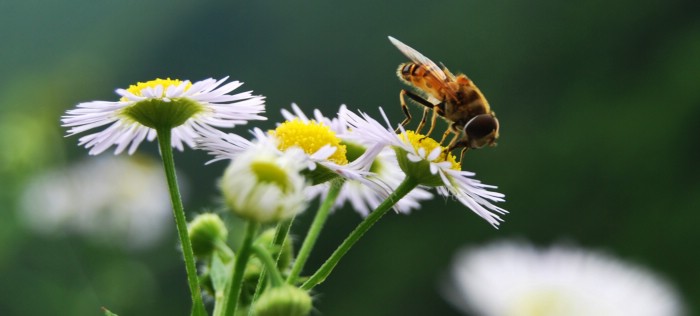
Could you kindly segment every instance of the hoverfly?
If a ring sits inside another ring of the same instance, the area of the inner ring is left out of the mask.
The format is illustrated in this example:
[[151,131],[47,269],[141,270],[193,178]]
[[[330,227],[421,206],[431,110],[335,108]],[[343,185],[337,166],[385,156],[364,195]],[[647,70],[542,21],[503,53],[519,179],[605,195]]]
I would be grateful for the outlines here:
[[447,147],[447,152],[462,147],[462,156],[467,149],[495,146],[499,133],[499,123],[483,94],[469,78],[463,74],[453,75],[442,63],[440,68],[432,61],[414,49],[394,38],[389,35],[389,39],[411,62],[399,64],[397,72],[398,77],[405,83],[426,95],[427,99],[419,94],[403,89],[400,93],[400,100],[402,109],[406,117],[402,122],[402,126],[406,126],[412,118],[405,101],[405,95],[420,105],[424,106],[423,116],[415,132],[420,133],[426,122],[426,117],[429,111],[433,110],[430,128],[426,136],[431,134],[435,126],[437,116],[443,117],[450,125],[443,135],[440,144],[444,142],[450,133],[454,133],[454,137]]

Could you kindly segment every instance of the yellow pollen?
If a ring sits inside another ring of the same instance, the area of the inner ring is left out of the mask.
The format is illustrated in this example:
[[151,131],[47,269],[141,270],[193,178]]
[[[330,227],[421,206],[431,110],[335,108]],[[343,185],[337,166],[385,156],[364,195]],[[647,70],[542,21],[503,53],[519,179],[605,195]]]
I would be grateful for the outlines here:
[[421,148],[425,149],[426,154],[428,154],[437,147],[441,147],[442,153],[433,161],[436,162],[449,161],[451,164],[451,168],[455,170],[461,170],[461,164],[456,161],[456,157],[451,153],[446,153],[446,148],[441,146],[438,142],[431,138],[421,134],[418,134],[411,130],[407,130],[406,133],[400,135],[403,140],[409,142],[413,148],[417,151]]
[[269,134],[277,138],[279,142],[278,148],[283,151],[294,146],[301,148],[306,153],[310,155],[327,145],[333,146],[338,149],[327,159],[339,165],[346,165],[348,162],[346,154],[347,150],[345,145],[340,144],[341,141],[329,127],[323,124],[312,120],[306,123],[298,119],[284,122]]
[[[157,78],[157,79],[145,82],[139,82],[134,85],[130,85],[127,91],[137,96],[142,96],[141,91],[146,88],[153,87],[160,85],[164,88],[161,97],[165,97],[165,92],[169,86],[177,86],[183,83],[183,81],[176,79],[169,79],[171,78],[163,79]],[[184,91],[188,90],[192,84],[188,81]],[[129,100],[122,96],[121,101],[127,101]]]

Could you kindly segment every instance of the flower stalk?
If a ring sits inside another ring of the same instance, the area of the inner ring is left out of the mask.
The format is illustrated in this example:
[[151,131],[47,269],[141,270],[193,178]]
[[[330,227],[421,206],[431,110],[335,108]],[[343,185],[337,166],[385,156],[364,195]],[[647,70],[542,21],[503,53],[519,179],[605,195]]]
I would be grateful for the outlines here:
[[293,264],[292,269],[287,279],[287,284],[294,285],[302,270],[315,244],[326,221],[332,207],[344,183],[342,180],[338,179],[332,181],[326,198],[319,208],[299,251],[299,253]]
[[182,248],[185,264],[188,283],[193,304],[193,315],[203,315],[204,310],[194,257],[192,246],[189,236],[187,227],[187,223],[175,171],[174,161],[171,143],[171,129],[169,128],[161,128],[157,129],[157,137],[171,199],[178,234]]
[[[275,229],[275,234],[273,239],[270,245],[274,248],[275,247],[283,248],[286,242],[290,242],[287,239],[290,229],[295,217],[291,218],[278,223]],[[253,302],[257,301],[262,291],[263,287],[263,282],[258,282],[253,298]],[[283,253],[281,250],[274,259],[275,266],[274,269],[277,270],[277,265]],[[267,272],[267,268],[263,266],[260,276],[260,280],[266,277]],[[253,309],[250,309],[248,315],[253,316]],[[280,271],[276,272],[280,274],[280,278],[282,278]]]
[[266,269],[269,276],[270,281],[273,287],[277,287],[284,284],[284,280],[281,275],[277,267],[275,260],[267,250],[267,249],[258,244],[252,244],[252,250],[256,257],[262,262]]
[[249,258],[252,251],[253,241],[261,224],[253,221],[248,221],[246,225],[244,239],[241,247],[237,252],[233,268],[232,278],[227,291],[228,293],[227,299],[224,306],[224,316],[233,316],[236,310],[241,290],[242,283],[245,270]]
[[302,284],[301,289],[306,290],[310,290],[315,286],[323,282],[342,258],[359,239],[380,219],[402,198],[418,186],[418,182],[411,177],[406,177],[393,193],[385,200],[356,227],[350,234],[332,254],[327,260],[306,282]]

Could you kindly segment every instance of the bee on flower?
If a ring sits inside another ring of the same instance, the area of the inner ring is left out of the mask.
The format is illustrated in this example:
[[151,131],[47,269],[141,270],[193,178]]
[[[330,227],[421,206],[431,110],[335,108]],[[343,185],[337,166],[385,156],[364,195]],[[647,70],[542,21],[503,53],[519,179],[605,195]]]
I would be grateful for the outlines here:
[[453,197],[476,213],[490,224],[497,228],[502,220],[499,214],[507,214],[506,210],[493,204],[493,202],[504,202],[504,195],[490,190],[497,187],[484,184],[473,178],[475,173],[461,170],[461,165],[450,152],[446,154],[446,148],[427,136],[404,130],[402,126],[399,126],[400,134],[395,133],[382,109],[379,109],[386,123],[386,127],[365,113],[356,114],[346,109],[342,109],[339,114],[347,123],[353,131],[353,137],[365,143],[381,144],[388,146],[394,150],[401,170],[420,185],[427,187],[435,187],[439,195]]

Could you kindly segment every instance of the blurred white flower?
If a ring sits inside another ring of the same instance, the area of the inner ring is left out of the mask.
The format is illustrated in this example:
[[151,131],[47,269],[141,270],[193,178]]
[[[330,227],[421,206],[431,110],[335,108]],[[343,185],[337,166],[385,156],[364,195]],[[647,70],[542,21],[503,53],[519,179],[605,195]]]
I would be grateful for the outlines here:
[[647,270],[600,253],[564,246],[555,246],[548,249],[539,249],[527,244],[511,242],[500,242],[480,248],[463,250],[457,254],[452,267],[452,284],[444,291],[448,299],[465,312],[485,316],[672,316],[683,315],[681,302],[676,292],[664,281]]
[[172,225],[170,199],[162,169],[157,161],[141,156],[113,156],[86,160],[64,169],[47,172],[32,179],[25,188],[21,202],[21,216],[30,227],[38,232],[48,234],[76,234],[98,241],[130,248],[145,248],[157,242]]

